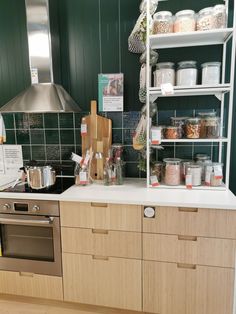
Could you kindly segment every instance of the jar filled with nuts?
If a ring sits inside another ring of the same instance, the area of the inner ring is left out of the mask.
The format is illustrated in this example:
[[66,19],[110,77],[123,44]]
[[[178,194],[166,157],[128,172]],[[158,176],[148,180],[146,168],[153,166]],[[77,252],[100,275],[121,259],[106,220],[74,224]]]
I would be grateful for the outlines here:
[[166,128],[165,126],[164,135],[165,139],[178,139],[182,138],[182,131],[181,127],[175,126],[167,126]]
[[180,137],[178,138],[183,138],[185,135],[185,123],[188,118],[189,117],[173,117],[169,118],[171,119],[171,125],[174,126],[179,127]]
[[207,116],[209,117],[202,118],[201,121],[201,128],[200,137],[203,138],[219,138],[220,136],[220,125],[221,125],[219,117],[215,117]]
[[183,10],[176,13],[176,19],[174,25],[174,31],[175,33],[182,32],[194,32],[196,28],[196,23],[195,12],[192,10]]
[[171,158],[167,158],[163,160],[164,164],[163,168],[164,176],[164,183],[167,185],[172,186],[176,186],[181,184],[181,159]]
[[222,28],[226,28],[227,26],[227,19],[226,6],[222,4],[218,5],[217,4],[214,8],[214,14],[213,12],[214,20],[214,28],[218,29]]
[[201,126],[201,119],[197,118],[188,118],[186,121],[186,137],[190,139],[198,139],[200,138]]
[[203,31],[210,30],[214,29],[214,8],[212,7],[209,7],[202,9],[199,13],[197,21],[197,31]]
[[173,31],[173,17],[171,12],[169,11],[161,11],[154,14],[153,27],[153,34],[159,34],[172,33]]

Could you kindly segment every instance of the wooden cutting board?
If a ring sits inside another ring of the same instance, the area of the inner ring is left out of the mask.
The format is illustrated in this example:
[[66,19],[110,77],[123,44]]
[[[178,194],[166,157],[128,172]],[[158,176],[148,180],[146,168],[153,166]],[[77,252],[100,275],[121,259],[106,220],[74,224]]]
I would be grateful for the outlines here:
[[[103,167],[105,160],[105,158],[109,156],[109,152],[112,142],[112,122],[111,120],[98,115],[97,114],[97,102],[93,100],[91,103],[91,114],[81,119],[83,124],[87,125],[87,134],[82,135],[82,154],[84,158],[87,150],[91,148],[94,154],[94,156],[91,167],[91,175],[93,179],[98,180],[103,180]],[[97,152],[102,153],[103,160],[95,160],[95,155]]]

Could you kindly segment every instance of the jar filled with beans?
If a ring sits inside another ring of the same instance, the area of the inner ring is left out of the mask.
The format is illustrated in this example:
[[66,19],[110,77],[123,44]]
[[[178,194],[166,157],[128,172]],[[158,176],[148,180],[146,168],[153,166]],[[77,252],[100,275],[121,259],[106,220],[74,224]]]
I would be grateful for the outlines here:
[[187,121],[188,117],[172,117],[170,118],[171,120],[171,125],[179,128],[179,138],[183,138],[185,135],[185,127],[186,119]]
[[173,33],[173,17],[171,12],[167,11],[161,11],[154,14],[153,21],[153,34],[158,34]]
[[178,139],[182,138],[182,131],[181,127],[173,126],[166,126],[164,130],[164,138],[167,139]]
[[201,126],[201,119],[199,118],[188,118],[186,121],[186,137],[190,139],[198,139],[200,138]]
[[172,186],[176,186],[181,184],[181,159],[171,158],[167,158],[163,160],[164,164],[163,168],[164,176],[164,183],[167,185]]
[[202,31],[211,30],[215,28],[214,25],[215,25],[214,20],[214,8],[212,7],[209,7],[205,8],[200,11],[199,12],[197,22],[197,31]]

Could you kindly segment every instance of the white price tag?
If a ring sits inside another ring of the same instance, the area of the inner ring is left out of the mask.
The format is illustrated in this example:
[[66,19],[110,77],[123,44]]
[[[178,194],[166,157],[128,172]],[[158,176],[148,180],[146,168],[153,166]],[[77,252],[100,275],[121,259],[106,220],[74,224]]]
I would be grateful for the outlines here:
[[154,145],[160,145],[161,143],[161,129],[159,128],[155,128],[151,129],[151,144]]
[[79,165],[83,159],[82,157],[74,153],[72,153],[72,160],[78,163]]
[[211,184],[211,172],[207,171],[205,174],[205,184],[206,186],[210,186]]
[[82,123],[81,126],[81,135],[87,135],[87,124]]
[[150,178],[151,186],[154,187],[158,187],[160,184],[158,180],[157,176],[151,176]]
[[167,84],[162,84],[161,87],[161,91],[163,96],[175,95],[174,94],[174,88],[172,84],[170,83],[165,83]]
[[88,183],[87,172],[82,172],[84,171],[80,172],[79,177],[80,175],[80,183],[81,185],[86,184]]
[[222,168],[221,166],[214,166],[214,175],[215,179],[223,179],[223,175]]
[[188,189],[192,189],[193,185],[192,180],[192,174],[187,174],[185,177],[185,182],[187,190]]

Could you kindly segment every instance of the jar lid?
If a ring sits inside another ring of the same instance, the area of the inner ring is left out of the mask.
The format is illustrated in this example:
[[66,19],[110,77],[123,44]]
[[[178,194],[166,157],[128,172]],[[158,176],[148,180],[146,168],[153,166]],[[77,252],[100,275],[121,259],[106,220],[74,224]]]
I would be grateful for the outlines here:
[[168,17],[172,17],[172,13],[169,11],[160,11],[154,14],[154,18],[164,16]]
[[182,11],[178,11],[176,14],[176,17],[179,17],[185,15],[190,15],[194,16],[195,15],[195,11],[193,10],[180,10]]
[[183,159],[182,158],[181,162],[183,165],[187,164],[185,165],[190,164],[195,162],[193,160]]
[[159,161],[155,162],[155,164],[154,162],[153,167],[158,166],[162,166],[163,164],[163,162]]
[[170,69],[168,68],[174,69],[175,65],[174,63],[170,62],[161,62],[156,64],[156,69]]
[[178,63],[178,67],[179,69],[182,68],[196,68],[197,62],[198,61],[189,60],[191,61],[182,61]]
[[171,117],[170,119],[174,121],[183,121],[184,119],[184,121],[190,118],[188,117]]
[[223,4],[217,4],[219,5],[215,5],[214,8],[216,10],[226,10],[226,6]]
[[213,13],[213,7],[207,7],[199,11],[199,15],[208,13],[211,14]]
[[185,121],[188,121],[190,123],[199,123],[201,119],[199,118],[189,118]]
[[202,68],[207,67],[213,66],[216,67],[221,67],[221,62],[208,62],[201,64],[201,66]]
[[213,168],[215,166],[222,166],[223,168],[224,164],[223,163],[215,162],[212,163]]
[[181,159],[175,158],[166,158],[162,161],[165,163],[178,164],[182,163],[181,162]]
[[201,165],[196,164],[192,163],[188,165],[188,168],[197,169],[202,169]]
[[216,117],[216,111],[212,111],[210,112],[199,112],[198,115],[200,118],[212,117]]
[[199,160],[204,160],[202,161],[206,160],[210,160],[210,157],[206,154],[196,154],[195,159],[201,161]]
[[220,117],[213,116],[210,116],[203,118],[208,121],[220,121]]

